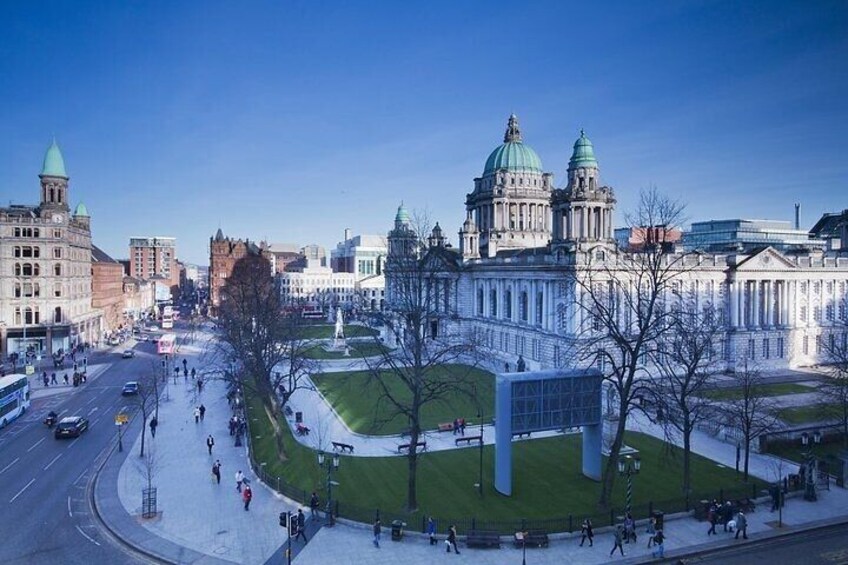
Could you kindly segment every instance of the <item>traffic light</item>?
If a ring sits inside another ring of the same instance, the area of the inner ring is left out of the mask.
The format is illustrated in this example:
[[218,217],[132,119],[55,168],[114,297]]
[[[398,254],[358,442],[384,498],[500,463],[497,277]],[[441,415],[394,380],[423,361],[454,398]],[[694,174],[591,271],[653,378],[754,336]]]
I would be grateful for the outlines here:
[[297,518],[294,516],[290,516],[289,523],[289,532],[291,536],[297,536],[298,534],[298,525]]
[[284,528],[286,528],[288,524],[287,525],[287,520],[288,516],[286,512],[281,512],[279,515],[279,525]]

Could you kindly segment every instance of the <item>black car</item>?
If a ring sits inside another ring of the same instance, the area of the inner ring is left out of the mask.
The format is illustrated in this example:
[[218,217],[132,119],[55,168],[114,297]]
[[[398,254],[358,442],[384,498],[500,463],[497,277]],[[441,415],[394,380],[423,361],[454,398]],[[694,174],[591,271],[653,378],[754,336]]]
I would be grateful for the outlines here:
[[54,433],[56,439],[67,437],[79,437],[83,431],[88,430],[89,423],[86,418],[79,416],[73,416],[69,417],[66,417],[59,421],[59,422]]
[[138,394],[139,390],[139,383],[136,381],[130,381],[126,382],[122,389],[122,396],[133,396]]

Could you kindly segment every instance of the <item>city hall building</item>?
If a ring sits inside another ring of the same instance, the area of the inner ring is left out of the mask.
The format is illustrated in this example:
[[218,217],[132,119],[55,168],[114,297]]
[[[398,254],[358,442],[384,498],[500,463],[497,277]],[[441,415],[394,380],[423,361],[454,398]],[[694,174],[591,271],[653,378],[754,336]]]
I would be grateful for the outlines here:
[[[390,309],[397,301],[393,267],[403,255],[414,254],[423,246],[438,248],[443,267],[432,272],[433,310],[428,332],[434,338],[472,333],[486,347],[514,362],[521,355],[531,368],[553,368],[574,364],[573,352],[593,322],[582,285],[575,283],[601,272],[627,278],[628,273],[615,273],[620,249],[615,243],[613,219],[616,201],[614,189],[603,184],[593,145],[582,131],[573,147],[563,188],[554,188],[553,175],[544,171],[540,157],[523,140],[516,116],[509,117],[504,143],[493,149],[465,201],[466,218],[459,233],[459,249],[448,247],[440,232],[434,232],[427,242],[416,243],[408,213],[401,206],[388,237],[387,302]],[[848,244],[828,251],[815,243],[806,248],[797,245],[782,251],[771,245],[742,247],[720,252],[701,250],[684,252],[681,244],[668,256],[679,271],[668,285],[675,295],[689,297],[699,309],[710,304],[722,315],[720,363],[730,370],[747,363],[769,369],[806,366],[825,361],[826,344],[846,339],[846,298],[848,294]]]

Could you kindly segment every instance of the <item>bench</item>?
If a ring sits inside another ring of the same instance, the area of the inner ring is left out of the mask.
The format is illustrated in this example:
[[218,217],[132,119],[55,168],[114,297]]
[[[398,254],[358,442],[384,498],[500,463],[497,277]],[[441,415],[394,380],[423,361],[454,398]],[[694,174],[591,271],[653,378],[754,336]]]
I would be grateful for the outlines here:
[[454,427],[453,423],[440,423],[438,426],[438,432],[453,431]]
[[296,433],[299,435],[308,435],[310,432],[310,428],[300,423],[296,424]]
[[460,437],[455,439],[455,443],[458,447],[462,442],[469,444],[474,441],[483,442],[482,436],[477,435],[475,436],[468,436]]
[[533,530],[535,531],[521,532],[516,532],[513,540],[514,547],[519,548],[526,544],[527,547],[548,547],[549,541],[548,535],[545,531],[539,530]]
[[[398,446],[398,451],[399,453],[406,449],[407,450],[413,447],[411,443],[405,443],[407,444],[402,444]],[[427,445],[426,441],[422,441],[415,444],[414,445],[415,450],[419,447],[421,447],[423,451],[426,451]]]
[[352,445],[334,441],[333,440],[332,445],[334,451],[339,450],[344,453],[344,452],[348,452],[352,454],[354,452],[354,448]]
[[403,428],[405,429],[401,430],[400,435],[401,438],[412,435],[411,434],[411,428]]
[[516,432],[518,433],[513,433],[512,436],[513,439],[518,438],[524,438],[522,437],[530,438],[531,436],[531,432]]
[[475,530],[471,530],[466,538],[466,546],[470,548],[474,547],[481,548],[500,548],[500,537],[496,531]]

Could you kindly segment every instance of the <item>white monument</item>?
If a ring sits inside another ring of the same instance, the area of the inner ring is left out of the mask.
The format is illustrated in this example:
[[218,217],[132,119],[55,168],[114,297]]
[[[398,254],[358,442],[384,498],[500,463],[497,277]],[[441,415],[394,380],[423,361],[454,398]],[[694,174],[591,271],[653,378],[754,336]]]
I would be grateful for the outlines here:
[[341,307],[338,307],[336,312],[335,327],[333,343],[333,350],[344,350],[347,352],[346,340],[344,334],[344,328],[343,313]]

